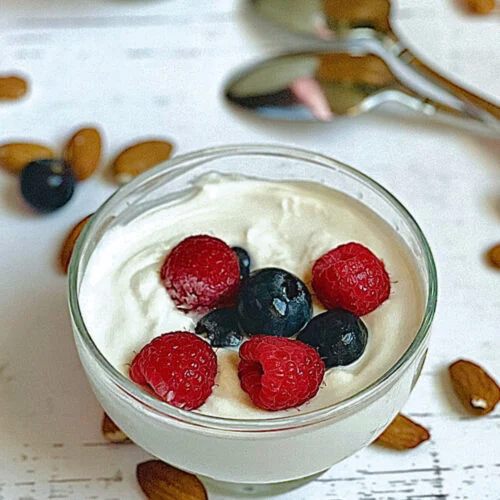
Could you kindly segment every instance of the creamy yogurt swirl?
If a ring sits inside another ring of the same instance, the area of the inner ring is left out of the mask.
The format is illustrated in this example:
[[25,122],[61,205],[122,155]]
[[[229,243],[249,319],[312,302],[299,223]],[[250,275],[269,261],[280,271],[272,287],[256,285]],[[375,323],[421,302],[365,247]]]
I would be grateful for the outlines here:
[[[237,374],[238,352],[227,349],[217,349],[218,373],[213,393],[198,411],[210,415],[231,418],[271,418],[326,407],[358,392],[384,374],[399,359],[415,337],[424,313],[425,297],[421,278],[410,252],[396,232],[376,214],[361,203],[342,193],[312,182],[284,181],[277,182],[250,178],[207,174],[199,179],[192,192],[180,201],[149,210],[133,220],[107,230],[89,260],[81,286],[79,300],[84,321],[96,345],[115,368],[128,377],[129,365],[137,352],[155,337],[169,331],[193,331],[199,317],[177,310],[160,281],[159,272],[165,257],[174,246],[189,235],[208,234],[224,240],[229,246],[243,246],[252,257],[252,268],[279,267],[297,275],[310,287],[312,264],[322,254],[341,244],[353,241],[363,244],[383,260],[391,279],[391,294],[389,299],[373,312],[363,317],[369,329],[369,341],[364,355],[353,365],[328,369],[318,394],[301,407],[279,412],[270,412],[256,408],[240,386]],[[314,303],[315,314],[322,311],[321,304]]]

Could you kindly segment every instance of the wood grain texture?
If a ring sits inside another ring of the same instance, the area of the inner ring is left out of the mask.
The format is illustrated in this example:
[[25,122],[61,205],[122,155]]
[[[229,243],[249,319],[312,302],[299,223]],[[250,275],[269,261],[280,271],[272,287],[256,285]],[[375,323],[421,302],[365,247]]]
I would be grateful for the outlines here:
[[[357,167],[391,189],[417,218],[433,247],[439,271],[440,297],[427,364],[404,412],[430,430],[432,439],[413,451],[397,452],[372,446],[331,469],[315,481],[276,500],[415,500],[419,499],[500,500],[499,409],[480,419],[469,416],[457,401],[448,382],[447,365],[462,356],[477,361],[498,378],[500,343],[497,328],[499,317],[498,273],[486,265],[483,254],[498,240],[500,221],[500,150],[498,140],[477,136],[391,108],[355,119],[344,118],[330,124],[278,124],[263,122],[232,112],[222,101],[221,88],[230,73],[244,63],[272,53],[309,44],[259,22],[243,1],[200,2],[196,0],[141,2],[54,0],[3,0],[0,19],[0,59],[3,72],[21,71],[29,77],[33,89],[26,100],[0,107],[0,142],[27,140],[62,146],[69,133],[85,123],[100,124],[107,137],[103,166],[128,144],[157,134],[173,138],[179,153],[222,143],[277,142],[319,151]],[[19,199],[16,177],[0,174],[0,223],[2,238],[0,278],[2,284],[0,349],[0,499],[143,499],[135,478],[136,465],[152,457],[134,445],[118,446],[105,442],[100,432],[102,414],[77,359],[66,307],[66,280],[52,267],[68,227],[98,207],[115,189],[102,170],[80,186],[74,198],[64,209],[50,217],[32,217]],[[449,75],[498,99],[500,95],[498,72],[498,25],[489,17],[469,19],[450,2],[403,0],[398,3],[396,26],[409,43]],[[210,500],[228,498],[208,490]]]

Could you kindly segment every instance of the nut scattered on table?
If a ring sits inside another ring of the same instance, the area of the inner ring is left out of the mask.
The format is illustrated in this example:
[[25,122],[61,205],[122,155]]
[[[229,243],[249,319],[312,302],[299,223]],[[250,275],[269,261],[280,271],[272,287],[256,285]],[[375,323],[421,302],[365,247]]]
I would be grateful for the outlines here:
[[20,77],[12,75],[0,77],[0,100],[16,100],[21,98],[27,93],[28,89],[28,84],[26,80]]
[[97,128],[82,128],[75,133],[68,142],[64,151],[64,158],[70,165],[78,181],[82,181],[90,177],[98,168],[101,157],[102,143],[101,134]]
[[125,434],[111,419],[105,412],[104,414],[101,429],[104,437],[107,441],[118,444],[123,443],[130,443],[132,442]]
[[136,472],[138,483],[148,499],[155,500],[207,500],[208,498],[205,487],[195,475],[182,471],[159,460],[151,460],[137,465]]
[[61,248],[59,256],[59,262],[61,271],[65,274],[67,274],[72,253],[77,240],[83,229],[85,225],[93,214],[90,214],[83,219],[78,222],[70,231],[66,237]]
[[0,166],[12,173],[19,174],[24,167],[29,163],[36,160],[54,158],[54,152],[49,148],[41,144],[22,142],[14,142],[10,143],[6,143],[0,146]]
[[112,167],[114,176],[117,182],[124,185],[134,177],[154,166],[169,159],[174,146],[170,142],[159,140],[153,141],[146,141],[134,144],[121,152],[115,159]]
[[500,243],[494,246],[489,250],[487,255],[489,263],[496,268],[500,269]]
[[398,414],[392,422],[376,440],[375,443],[384,445],[384,446],[398,450],[405,450],[415,448],[425,441],[430,440],[430,434],[428,430],[402,414]]
[[491,12],[495,7],[495,0],[465,0],[465,3],[468,9],[473,12],[479,14],[487,14]]
[[493,378],[482,368],[478,365],[468,360],[458,360],[449,366],[449,372],[453,386],[457,395],[464,406],[466,408],[475,415],[480,416],[490,413],[495,407],[500,400],[500,388]]

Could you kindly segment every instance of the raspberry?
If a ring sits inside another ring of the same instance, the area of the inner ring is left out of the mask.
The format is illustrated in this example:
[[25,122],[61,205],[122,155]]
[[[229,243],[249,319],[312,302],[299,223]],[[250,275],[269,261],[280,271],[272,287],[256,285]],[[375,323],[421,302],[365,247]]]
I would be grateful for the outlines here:
[[367,314],[375,309],[389,297],[390,291],[390,280],[382,261],[375,256],[369,249],[360,244],[352,242],[337,247],[320,257],[314,264],[312,270],[312,287],[318,299],[326,309],[342,308],[350,311],[359,316]]
[[281,337],[262,335],[255,335],[249,340],[243,343],[239,352],[240,360],[238,368],[238,373],[242,389],[247,392],[255,405],[265,410],[281,410],[298,406],[312,398],[317,392],[322,381],[326,367],[315,349],[299,341]]
[[132,362],[129,373],[131,380],[140,385],[150,387],[159,398],[174,406],[186,410],[196,409],[204,403],[211,393],[214,384],[217,371],[217,359],[215,353],[209,345],[194,334],[185,332],[170,332],[156,338],[144,347],[136,356]]
[[233,305],[238,290],[240,273],[238,257],[234,251],[220,239],[205,235],[197,235],[185,239],[175,247],[172,250],[166,258],[160,272],[160,277],[171,298],[179,309],[186,311],[191,311],[202,314],[217,307]]

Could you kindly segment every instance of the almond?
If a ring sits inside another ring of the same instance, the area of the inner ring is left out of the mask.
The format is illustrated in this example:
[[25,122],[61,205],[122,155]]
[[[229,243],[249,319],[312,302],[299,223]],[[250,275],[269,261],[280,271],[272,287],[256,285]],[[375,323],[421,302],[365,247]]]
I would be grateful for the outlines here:
[[500,244],[498,244],[494,246],[488,251],[488,259],[491,265],[499,269],[500,269]]
[[24,79],[17,76],[9,75],[10,76],[0,77],[0,100],[14,100],[22,98],[27,92],[28,88],[28,84]]
[[64,155],[64,159],[70,164],[75,175],[78,180],[82,181],[90,177],[98,168],[101,157],[102,141],[100,132],[95,128],[82,128],[75,133],[68,142],[65,148]]
[[470,361],[464,360],[458,360],[449,366],[449,372],[454,389],[462,403],[469,411],[478,416],[489,414],[493,410],[500,399],[500,388],[490,375],[482,368],[478,365]]
[[7,143],[0,146],[0,166],[14,174],[19,174],[22,169],[30,162],[41,159],[53,158],[55,153],[49,148],[40,144],[19,142],[20,143]]
[[91,214],[86,217],[77,223],[71,230],[66,237],[61,248],[59,259],[60,268],[63,273],[67,275],[71,257],[75,244],[85,225],[93,214]]
[[199,479],[195,475],[182,471],[159,460],[151,460],[137,465],[136,473],[139,484],[148,499],[155,500],[207,500],[207,494],[205,488]]
[[130,443],[132,442],[118,427],[105,412],[104,414],[101,428],[104,438],[108,441],[114,443]]
[[118,183],[123,184],[129,181],[134,177],[154,166],[169,159],[173,148],[170,142],[157,140],[155,141],[146,141],[135,144],[122,151],[115,159],[113,163],[113,173]]
[[465,0],[466,5],[470,11],[474,12],[478,14],[487,14],[491,12],[495,7],[495,0]]
[[430,439],[430,433],[423,427],[402,414],[398,414],[392,422],[376,440],[375,443],[399,450],[405,450],[414,448],[420,445],[421,443]]

